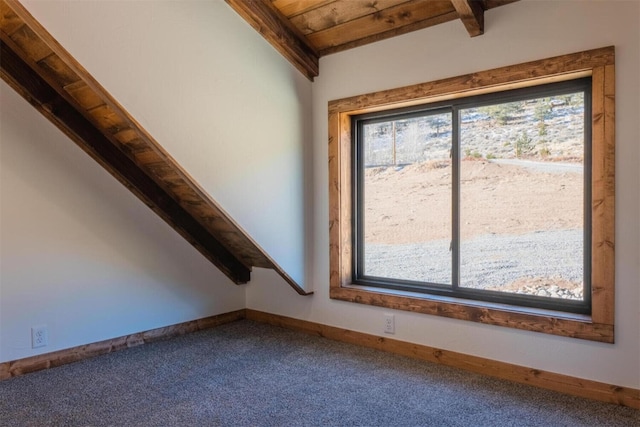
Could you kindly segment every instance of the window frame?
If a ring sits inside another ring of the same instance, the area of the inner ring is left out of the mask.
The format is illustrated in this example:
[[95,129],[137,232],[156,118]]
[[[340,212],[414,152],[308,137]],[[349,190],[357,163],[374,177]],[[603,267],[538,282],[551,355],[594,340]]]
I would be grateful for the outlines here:
[[[334,299],[471,321],[563,336],[610,343],[614,343],[614,299],[615,265],[614,258],[615,222],[615,48],[610,46],[456,77],[331,101],[328,105],[329,143],[329,182],[330,298]],[[579,314],[493,302],[488,302],[353,284],[353,223],[352,116],[419,105],[433,104],[441,101],[577,79],[591,76],[591,134],[592,138],[591,195],[591,314]]]
[[[587,314],[591,312],[590,290],[591,284],[591,247],[590,243],[591,217],[590,213],[591,167],[591,77],[582,78],[510,90],[495,94],[491,93],[428,104],[422,104],[407,108],[388,110],[352,116],[352,158],[353,182],[352,190],[354,231],[352,235],[353,269],[352,284],[392,289],[404,290],[490,302],[496,302],[528,307]],[[584,244],[583,263],[584,269],[583,282],[584,298],[580,300],[562,299],[467,288],[459,285],[460,263],[460,214],[463,202],[460,198],[461,149],[460,144],[461,122],[456,123],[460,118],[460,111],[467,109],[562,95],[575,92],[585,93],[583,118],[584,128],[583,136],[584,142],[584,196],[582,209],[584,216],[583,240]],[[364,191],[364,165],[361,128],[367,124],[374,122],[388,122],[445,113],[451,115],[452,129],[452,194],[451,240],[452,270],[451,285],[366,275],[363,269],[364,263],[364,209],[361,205]]]

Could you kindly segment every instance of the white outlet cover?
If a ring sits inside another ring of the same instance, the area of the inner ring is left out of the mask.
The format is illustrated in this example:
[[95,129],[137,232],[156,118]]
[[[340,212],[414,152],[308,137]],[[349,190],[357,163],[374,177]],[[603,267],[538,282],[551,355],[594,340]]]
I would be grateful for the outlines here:
[[394,334],[395,332],[395,319],[393,314],[384,314],[384,332],[390,334]]
[[46,325],[41,325],[39,326],[35,326],[31,328],[32,348],[37,348],[44,347],[48,345],[48,329]]

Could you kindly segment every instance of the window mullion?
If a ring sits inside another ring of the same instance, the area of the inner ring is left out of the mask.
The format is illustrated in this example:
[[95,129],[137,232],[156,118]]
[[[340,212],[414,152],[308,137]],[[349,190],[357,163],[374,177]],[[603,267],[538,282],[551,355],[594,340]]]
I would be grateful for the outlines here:
[[364,198],[363,185],[364,187],[363,176],[363,169],[364,169],[362,156],[363,148],[363,127],[362,122],[354,121],[354,150],[352,154],[353,162],[353,174],[352,179],[354,183],[354,191],[352,195],[352,202],[354,218],[352,226],[354,230],[353,237],[353,265],[355,266],[354,275],[354,279],[362,277],[364,272],[363,235],[363,224],[364,218],[363,214]]
[[452,252],[452,287],[454,291],[458,290],[460,279],[460,220],[460,131],[459,110],[455,105],[452,109],[452,149],[451,147],[452,167],[452,226],[451,246]]

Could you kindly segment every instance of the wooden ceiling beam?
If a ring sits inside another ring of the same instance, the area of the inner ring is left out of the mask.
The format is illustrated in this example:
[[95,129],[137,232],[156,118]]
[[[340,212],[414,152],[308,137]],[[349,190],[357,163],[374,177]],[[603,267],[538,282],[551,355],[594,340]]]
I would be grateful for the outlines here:
[[475,37],[484,34],[484,10],[481,0],[451,0],[451,2],[455,8],[460,18],[471,37]]
[[267,0],[225,0],[235,11],[257,31],[279,52],[311,81],[319,74],[319,56],[315,49],[288,19]]
[[330,26],[322,30],[311,33],[306,37],[316,47],[322,56],[342,51],[392,37],[435,25],[459,18],[457,13],[449,1],[436,1],[410,0],[345,22]]
[[284,15],[288,18],[301,14],[309,10],[334,2],[336,0],[273,0],[272,2],[273,6],[277,9]]

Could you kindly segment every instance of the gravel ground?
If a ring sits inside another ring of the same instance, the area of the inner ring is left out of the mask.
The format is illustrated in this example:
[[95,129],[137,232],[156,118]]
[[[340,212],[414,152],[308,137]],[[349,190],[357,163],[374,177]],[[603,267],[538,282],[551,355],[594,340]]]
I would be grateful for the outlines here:
[[[579,285],[583,279],[583,230],[559,230],[538,232],[522,235],[481,235],[469,240],[463,241],[461,249],[461,286],[483,289],[501,287],[508,287],[516,281],[539,278],[547,278],[563,282],[568,281]],[[391,245],[383,244],[367,244],[365,257],[366,275],[449,284],[451,275],[451,254],[449,250],[449,240],[424,243]]]

